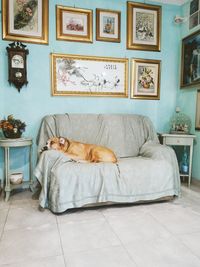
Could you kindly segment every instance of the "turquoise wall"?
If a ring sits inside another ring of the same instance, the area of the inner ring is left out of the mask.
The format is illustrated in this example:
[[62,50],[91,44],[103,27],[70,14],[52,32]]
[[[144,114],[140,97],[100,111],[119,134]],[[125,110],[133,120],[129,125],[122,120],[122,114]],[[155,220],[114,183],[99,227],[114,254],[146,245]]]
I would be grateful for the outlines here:
[[[180,7],[172,5],[162,5],[162,31],[161,52],[151,52],[128,50],[126,48],[126,0],[60,0],[49,0],[49,45],[26,44],[29,50],[28,61],[28,85],[22,88],[20,93],[12,86],[7,83],[7,61],[6,48],[10,42],[6,41],[0,40],[0,59],[1,65],[0,84],[0,118],[12,114],[16,117],[26,122],[27,126],[25,135],[34,137],[34,143],[42,117],[47,114],[71,112],[76,113],[134,113],[148,115],[152,120],[155,126],[156,130],[160,132],[169,130],[168,123],[176,105],[177,93],[179,82],[177,78],[179,74],[178,70],[180,45],[180,28],[173,23],[173,19],[176,14],[180,13]],[[135,58],[158,59],[162,60],[161,73],[161,98],[159,101],[143,100],[135,100],[128,98],[81,97],[51,97],[50,67],[50,52],[99,56]],[[92,44],[74,42],[56,41],[56,32],[55,9],[55,4],[92,9],[93,9],[93,22],[94,30],[93,32],[94,40]],[[115,43],[95,41],[95,8],[115,9],[121,11],[121,43]],[[1,151],[0,158],[0,167],[2,172],[3,160]],[[16,157],[12,157],[12,164],[16,163]],[[21,161],[26,165],[24,158]],[[34,154],[37,148],[34,147]]]
[[[199,165],[200,157],[200,133],[199,131],[195,131],[195,125],[196,107],[196,103],[197,91],[200,87],[198,85],[198,87],[183,89],[178,90],[177,101],[177,106],[180,106],[182,112],[186,113],[191,118],[192,122],[192,130],[191,132],[196,135],[196,138],[194,148],[193,161],[192,176],[197,179],[200,180],[200,163]],[[182,39],[183,38],[187,36],[200,29],[200,26],[196,26],[191,30],[189,30],[189,19],[186,22],[181,25],[181,37],[180,44]],[[190,10],[189,3],[186,3],[186,4],[182,6],[182,15],[189,18],[189,10]],[[179,62],[181,62],[181,50],[179,54],[180,58]]]

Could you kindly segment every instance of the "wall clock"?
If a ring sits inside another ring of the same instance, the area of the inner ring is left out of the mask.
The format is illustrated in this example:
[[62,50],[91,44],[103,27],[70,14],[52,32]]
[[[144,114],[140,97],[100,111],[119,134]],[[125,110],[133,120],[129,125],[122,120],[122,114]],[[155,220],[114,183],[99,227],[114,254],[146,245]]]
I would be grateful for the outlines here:
[[7,49],[8,57],[8,76],[9,76],[8,80],[10,84],[14,84],[18,91],[20,92],[21,89],[23,85],[27,85],[28,81],[27,80],[27,68],[26,59],[29,52],[25,45],[20,42],[14,42],[8,45],[10,46],[5,49]]

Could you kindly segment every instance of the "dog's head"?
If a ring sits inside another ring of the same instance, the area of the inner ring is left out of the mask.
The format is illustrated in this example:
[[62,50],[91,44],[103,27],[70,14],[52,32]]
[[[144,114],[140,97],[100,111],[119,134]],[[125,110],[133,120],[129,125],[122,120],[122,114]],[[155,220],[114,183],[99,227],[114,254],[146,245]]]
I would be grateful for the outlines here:
[[62,137],[53,137],[49,139],[46,144],[41,150],[42,153],[43,151],[52,149],[55,150],[59,150],[66,151],[68,146],[69,141],[66,138]]

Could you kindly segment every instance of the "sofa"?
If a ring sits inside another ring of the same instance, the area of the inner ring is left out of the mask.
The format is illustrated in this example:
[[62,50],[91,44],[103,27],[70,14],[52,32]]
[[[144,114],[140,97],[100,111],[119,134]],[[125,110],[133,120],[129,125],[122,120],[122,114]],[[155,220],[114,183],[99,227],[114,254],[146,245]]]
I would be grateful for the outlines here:
[[69,158],[64,153],[54,150],[49,150],[42,153],[38,153],[38,162],[34,174],[41,186],[41,190],[39,198],[39,203],[42,208],[47,208],[56,213],[60,213],[72,208],[82,207],[90,204],[95,205],[109,203],[132,203],[144,201],[153,201],[167,197],[179,196],[180,192],[180,183],[179,170],[175,153],[172,148],[160,144],[155,130],[149,118],[141,115],[121,114],[58,114],[45,116],[42,120],[37,139],[38,151],[45,145],[47,140],[54,136],[60,136],[64,137],[85,143],[96,144],[108,147],[114,151],[118,159],[118,163],[86,163],[76,162]]

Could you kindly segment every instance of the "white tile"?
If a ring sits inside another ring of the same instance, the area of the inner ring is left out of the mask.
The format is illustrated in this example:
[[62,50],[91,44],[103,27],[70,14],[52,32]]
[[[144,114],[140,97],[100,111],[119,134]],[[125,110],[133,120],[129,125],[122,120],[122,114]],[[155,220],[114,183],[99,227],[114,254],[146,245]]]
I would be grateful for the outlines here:
[[120,247],[112,247],[100,249],[84,252],[75,253],[73,253],[66,255],[65,256],[67,264],[68,267],[120,267],[136,267],[135,263],[131,260],[127,253],[123,248],[119,246]]
[[17,263],[21,261],[32,261],[39,258],[46,257],[61,255],[62,253],[60,242],[59,234],[57,228],[52,226],[43,225],[38,227],[28,227],[24,230],[19,229],[4,231],[2,238],[0,242],[0,264],[6,264]]
[[30,206],[22,206],[24,207],[19,207],[11,208],[8,213],[7,221],[5,226],[5,230],[18,229],[20,229],[30,227],[45,225],[56,225],[56,217],[48,210],[43,211],[45,212],[39,212],[38,207]]
[[143,239],[137,241],[132,243],[125,246],[128,252],[138,267],[196,267],[200,267],[200,260],[193,254],[180,242],[176,240],[173,236],[170,236],[166,238],[161,238],[159,237],[152,240],[147,241]]
[[78,222],[86,222],[89,220],[99,220],[103,218],[104,218],[101,212],[97,209],[98,210],[92,209],[79,209],[71,211],[70,211],[56,216],[58,223],[59,224],[63,223]]
[[150,210],[151,215],[164,226],[172,233],[175,234],[191,233],[193,232],[200,231],[200,214],[189,207],[186,207],[182,205],[171,205],[166,208]]
[[116,234],[122,242],[124,244],[125,244],[142,239],[145,240],[151,240],[157,237],[157,236],[164,237],[169,236],[169,232],[154,219],[151,215],[143,213],[143,214],[139,215],[135,215],[123,216],[121,217],[116,215],[110,216],[109,216],[108,220],[111,227],[112,227]]
[[8,212],[8,209],[6,208],[2,209],[0,209],[0,226],[4,225],[5,223]]
[[99,248],[118,245],[120,244],[120,242],[115,235],[112,230],[104,219],[100,219],[96,220],[93,220],[85,222],[72,222],[59,225],[60,234],[62,243],[62,246],[65,253],[71,251],[84,251]]
[[188,246],[188,250],[192,251],[196,256],[200,258],[200,231],[199,233],[195,233],[189,234],[178,235],[177,238],[182,241],[185,245],[187,248]]
[[29,261],[22,261],[17,263],[1,265],[0,263],[0,267],[65,267],[65,264],[63,256],[53,256],[55,257],[42,258]]

